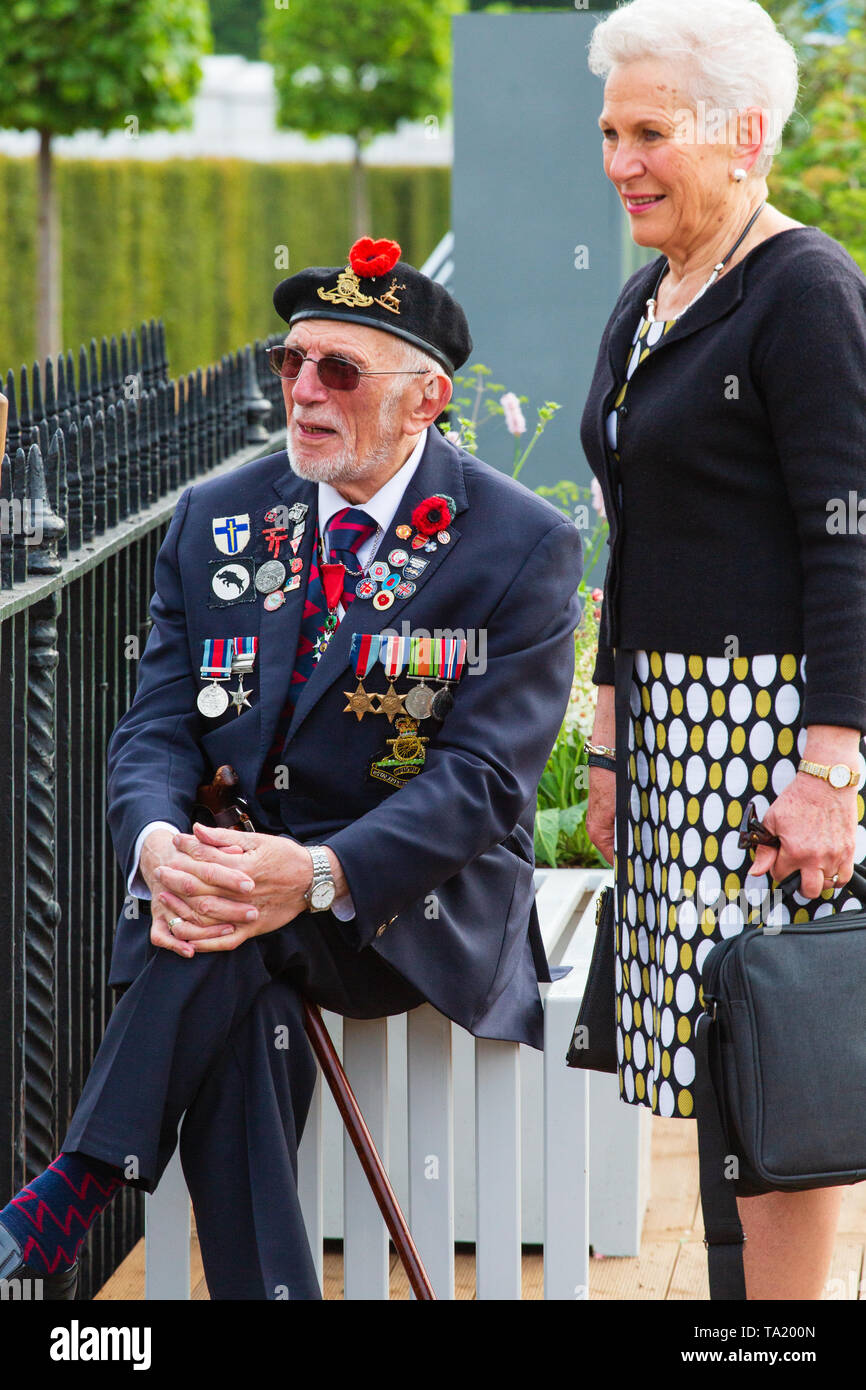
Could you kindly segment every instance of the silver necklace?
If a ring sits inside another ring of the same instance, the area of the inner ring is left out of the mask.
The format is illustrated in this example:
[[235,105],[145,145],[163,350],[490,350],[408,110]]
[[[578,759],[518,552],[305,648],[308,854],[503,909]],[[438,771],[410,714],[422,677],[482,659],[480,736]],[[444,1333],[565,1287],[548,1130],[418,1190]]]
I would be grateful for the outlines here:
[[[766,204],[762,202],[747,224],[740,236],[723,259],[715,265],[707,281],[694,297],[682,310],[669,321],[677,321],[709,288],[716,280],[727,262],[742,242]],[[657,296],[662,280],[670,268],[670,264],[667,260],[657,280],[653,295],[646,302],[646,318],[651,325],[656,323],[655,312]]]
[[[374,560],[381,543],[383,532],[381,525],[377,523],[376,531],[373,537],[375,543],[372,551],[367,561],[366,568],[354,570],[344,566],[345,575],[357,578],[362,575],[366,576]],[[318,535],[320,564],[326,563],[322,536]]]

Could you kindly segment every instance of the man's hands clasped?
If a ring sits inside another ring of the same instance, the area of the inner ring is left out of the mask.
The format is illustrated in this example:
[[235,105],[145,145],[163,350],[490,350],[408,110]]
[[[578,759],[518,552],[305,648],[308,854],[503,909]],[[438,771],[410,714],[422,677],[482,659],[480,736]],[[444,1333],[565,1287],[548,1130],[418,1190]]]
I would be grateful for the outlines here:
[[[309,907],[304,898],[313,876],[310,852],[296,841],[280,836],[193,825],[193,834],[174,834],[166,830],[153,830],[142,846],[140,870],[152,894],[152,944],[188,957],[201,952],[234,950],[247,939],[279,929]],[[333,867],[339,868],[336,856],[327,850]]]

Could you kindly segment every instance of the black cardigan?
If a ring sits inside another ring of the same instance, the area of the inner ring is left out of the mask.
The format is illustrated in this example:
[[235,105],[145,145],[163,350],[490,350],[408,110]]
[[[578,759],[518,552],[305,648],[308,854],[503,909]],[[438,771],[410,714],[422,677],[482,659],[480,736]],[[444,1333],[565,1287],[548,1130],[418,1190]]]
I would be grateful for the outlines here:
[[[581,424],[581,442],[600,485],[610,526],[608,565],[594,684],[613,683],[613,647],[724,656],[790,652],[806,654],[806,690],[800,722],[866,728],[866,278],[843,247],[816,227],[791,228],[760,243],[696,302],[634,372],[618,417],[619,468],[605,441],[605,419],[624,380],[628,349],[665,257],[643,266],[626,281],[605,329]],[[833,498],[845,508],[844,529],[832,523]],[[856,507],[864,496],[860,528]]]

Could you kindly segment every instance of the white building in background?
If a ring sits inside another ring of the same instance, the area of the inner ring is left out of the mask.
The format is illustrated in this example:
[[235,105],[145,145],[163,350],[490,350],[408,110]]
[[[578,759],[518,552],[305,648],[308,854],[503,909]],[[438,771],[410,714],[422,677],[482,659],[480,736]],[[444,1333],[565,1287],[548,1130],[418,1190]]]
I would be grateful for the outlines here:
[[[353,141],[347,136],[328,136],[315,141],[297,133],[276,130],[276,96],[272,65],[262,62],[250,62],[239,56],[214,55],[201,59],[203,78],[193,105],[193,127],[178,132],[152,131],[139,127],[133,110],[119,128],[105,136],[95,132],[80,132],[71,137],[57,137],[53,144],[56,154],[72,158],[140,158],[150,160],[171,158],[230,157],[262,162],[349,162],[353,156]],[[441,124],[433,114],[420,123],[404,122],[395,134],[378,136],[366,149],[367,162],[380,165],[451,165],[452,137],[450,121]],[[23,156],[35,154],[39,144],[36,132],[0,131],[0,154]]]

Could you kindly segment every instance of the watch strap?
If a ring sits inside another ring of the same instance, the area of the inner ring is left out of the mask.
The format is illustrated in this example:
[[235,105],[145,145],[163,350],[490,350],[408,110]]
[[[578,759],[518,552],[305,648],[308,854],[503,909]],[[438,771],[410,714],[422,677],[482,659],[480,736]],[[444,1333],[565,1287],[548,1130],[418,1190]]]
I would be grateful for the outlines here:
[[[829,776],[833,766],[845,766],[849,773],[849,780],[844,786],[854,785],[859,779],[859,772],[843,764],[823,765],[801,757],[797,770],[816,776],[829,782]],[[843,786],[837,789],[844,789]]]
[[328,883],[334,884],[330,863],[324,846],[306,846],[311,856],[313,867],[313,877],[309,888],[304,895],[305,900],[309,903],[313,911],[323,910],[312,906],[312,896],[316,888],[323,884]]

